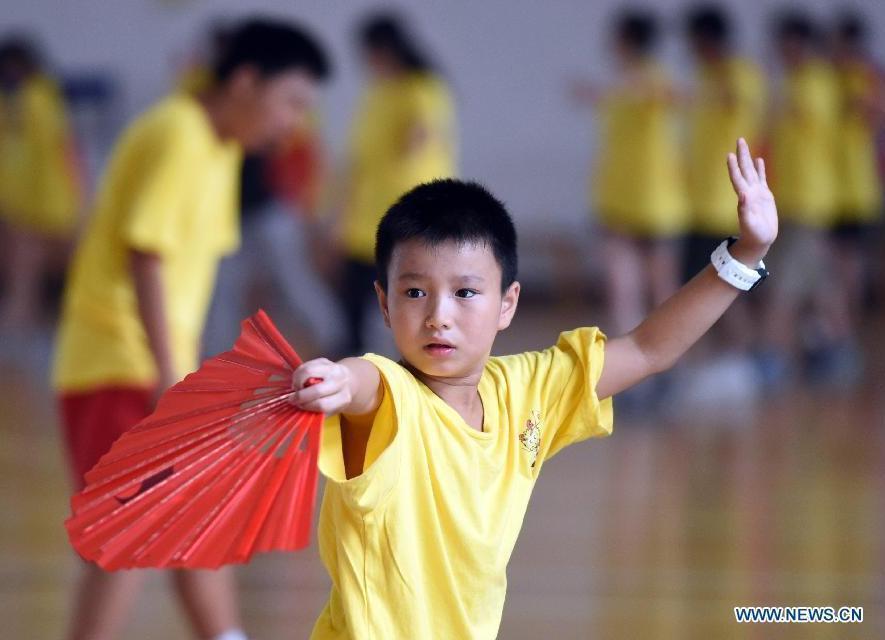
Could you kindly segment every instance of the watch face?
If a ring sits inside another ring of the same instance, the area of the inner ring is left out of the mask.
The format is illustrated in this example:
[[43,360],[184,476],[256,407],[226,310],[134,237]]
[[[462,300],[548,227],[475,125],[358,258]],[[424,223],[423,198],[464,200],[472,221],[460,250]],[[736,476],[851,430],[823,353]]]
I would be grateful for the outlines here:
[[752,291],[762,283],[769,275],[769,271],[764,268],[759,268],[754,271],[759,275],[759,279],[752,285],[748,291]]

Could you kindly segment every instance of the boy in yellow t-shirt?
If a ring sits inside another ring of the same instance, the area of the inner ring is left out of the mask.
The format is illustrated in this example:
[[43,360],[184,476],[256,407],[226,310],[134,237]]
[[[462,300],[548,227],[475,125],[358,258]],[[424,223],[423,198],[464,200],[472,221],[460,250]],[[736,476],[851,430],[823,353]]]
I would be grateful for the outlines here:
[[414,186],[438,178],[451,177],[456,174],[453,103],[448,87],[424,53],[415,37],[396,16],[385,13],[371,16],[360,26],[358,42],[369,80],[354,118],[341,214],[337,223],[336,238],[345,259],[341,303],[345,310],[348,338],[341,350],[348,355],[362,353],[365,342],[365,316],[371,304],[371,284],[375,278],[373,259],[374,233],[381,216],[401,195]]
[[[515,230],[505,207],[479,185],[446,179],[414,188],[389,209],[376,231],[377,295],[383,316],[403,357],[397,362],[372,354],[334,362],[324,359],[307,361],[293,373],[294,402],[306,409],[326,413],[319,468],[327,478],[319,525],[319,550],[332,579],[331,595],[312,631],[313,640],[361,638],[496,638],[505,598],[507,567],[534,484],[544,464],[566,445],[612,432],[612,396],[669,367],[719,318],[742,290],[764,277],[754,269],[777,236],[777,214],[761,160],[753,162],[745,141],[740,141],[737,155],[728,155],[729,172],[738,197],[739,241],[714,253],[715,261],[627,335],[609,340],[595,327],[563,332],[553,348],[503,357],[489,357],[496,334],[510,325],[519,297]],[[323,378],[319,384],[302,390],[308,377]]]
[[686,229],[687,211],[677,135],[676,94],[667,70],[654,56],[661,36],[660,21],[651,11],[624,10],[614,21],[612,43],[618,69],[618,81],[600,91],[588,85],[575,87],[574,98],[598,109],[601,140],[595,156],[595,168],[591,186],[591,208],[603,231],[602,253],[605,265],[607,298],[613,329],[623,333],[636,326],[648,309],[661,303],[675,291],[680,281],[680,238]]
[[[685,281],[708,263],[710,252],[723,237],[735,234],[739,228],[734,213],[733,190],[726,174],[721,171],[720,160],[728,151],[736,138],[742,135],[753,145],[759,141],[765,105],[765,84],[761,73],[753,62],[737,55],[734,50],[732,21],[724,8],[716,5],[700,5],[689,10],[686,20],[688,43],[696,63],[696,85],[687,114],[686,170],[689,222],[682,272]],[[737,303],[723,320],[722,329],[716,336],[728,352],[727,358],[743,357],[748,347],[748,333],[743,329],[750,324],[750,310],[747,304]]]
[[57,83],[46,71],[34,44],[23,38],[13,37],[0,43],[0,243],[4,252],[0,285],[3,291],[0,307],[0,330],[29,331],[40,319],[40,295],[44,276],[63,265],[57,256],[67,254],[80,210],[82,194],[75,159],[73,139],[61,90]]
[[697,64],[696,87],[688,113],[686,170],[690,233],[686,249],[687,275],[691,276],[706,263],[717,239],[736,233],[739,227],[733,213],[733,191],[727,176],[721,170],[720,159],[731,147],[738,136],[744,136],[751,145],[759,141],[766,102],[765,82],[757,66],[750,60],[740,57],[733,51],[731,20],[721,7],[707,5],[690,10],[686,22],[690,47]]
[[[294,25],[255,19],[238,26],[214,66],[215,83],[198,94],[177,93],[161,101],[130,125],[116,146],[101,184],[95,210],[76,254],[66,291],[52,381],[59,394],[65,439],[77,489],[83,488],[83,476],[124,432],[150,413],[157,395],[197,366],[201,332],[219,258],[238,246],[236,202],[241,147],[255,150],[289,133],[313,105],[317,83],[329,73],[325,55],[310,35]],[[78,588],[70,638],[109,638],[116,635],[135,594],[139,572],[106,573],[92,564],[85,566]],[[175,572],[175,583],[197,637],[241,640],[231,572]]]
[[835,353],[851,339],[847,299],[837,280],[830,235],[838,216],[837,140],[841,135],[838,118],[839,104],[836,77],[833,66],[824,54],[821,32],[817,24],[804,12],[790,10],[776,21],[773,34],[783,72],[776,93],[771,122],[771,184],[789,232],[771,256],[772,265],[781,276],[772,291],[763,320],[764,349],[761,358],[763,382],[770,388],[790,383],[801,373],[822,384],[843,383],[836,369],[822,366],[801,370],[804,363],[824,362],[824,354]]
[[876,141],[885,123],[885,77],[868,50],[868,32],[863,16],[847,13],[839,17],[834,32],[834,55],[839,92],[839,134],[836,141],[838,188],[838,218],[833,234],[840,286],[846,293],[852,330],[855,334],[858,330],[871,268],[874,263],[876,228],[882,219],[883,193],[878,168]]

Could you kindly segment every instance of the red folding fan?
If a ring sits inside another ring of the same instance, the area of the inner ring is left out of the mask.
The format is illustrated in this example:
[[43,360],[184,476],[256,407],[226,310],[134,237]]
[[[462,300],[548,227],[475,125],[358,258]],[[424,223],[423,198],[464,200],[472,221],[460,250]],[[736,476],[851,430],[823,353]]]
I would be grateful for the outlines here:
[[72,498],[72,516],[65,522],[73,546],[85,558],[108,570],[141,567],[216,568],[222,565],[247,561],[256,552],[300,549],[309,543],[317,481],[317,461],[323,415],[298,409],[290,403],[292,373],[302,362],[262,310],[243,322],[241,334],[233,349],[205,361],[202,366],[163,394],[154,413],[121,437],[86,476],[87,487]]

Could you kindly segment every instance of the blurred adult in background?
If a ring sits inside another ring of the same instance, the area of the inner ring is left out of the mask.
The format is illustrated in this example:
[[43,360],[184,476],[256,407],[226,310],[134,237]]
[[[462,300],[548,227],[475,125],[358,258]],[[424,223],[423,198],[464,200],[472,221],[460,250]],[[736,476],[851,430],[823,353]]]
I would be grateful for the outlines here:
[[14,36],[0,42],[0,243],[2,278],[0,285],[0,330],[9,339],[9,331],[28,333],[41,318],[41,308],[44,280],[51,270],[63,271],[67,246],[73,237],[81,204],[82,193],[72,136],[60,88],[43,63],[34,43],[27,38]]
[[832,43],[839,90],[838,133],[836,146],[838,200],[837,221],[834,232],[839,284],[846,294],[852,326],[857,331],[870,281],[870,268],[874,264],[875,236],[882,217],[883,193],[877,164],[876,139],[885,122],[885,78],[869,52],[867,22],[858,14],[842,13],[833,26]]
[[[733,24],[724,7],[718,4],[702,4],[689,9],[685,22],[689,45],[696,63],[695,86],[688,110],[686,169],[689,221],[689,234],[686,241],[683,279],[689,279],[710,263],[710,254],[723,239],[737,234],[736,202],[732,185],[722,166],[736,139],[744,137],[752,148],[761,148],[761,128],[766,106],[765,78],[754,62],[737,54],[734,48]],[[746,299],[740,300],[722,320],[723,346],[743,353],[753,337]]]
[[344,200],[335,232],[345,260],[341,290],[342,305],[345,309],[348,337],[342,351],[347,354],[361,354],[365,346],[365,312],[376,304],[373,283],[376,278],[374,263],[375,228],[385,212],[403,193],[420,183],[456,175],[455,115],[452,98],[447,83],[402,19],[391,13],[372,15],[359,26],[357,36],[359,52],[365,67],[367,82],[353,121],[348,162],[342,192]]
[[773,35],[782,70],[772,109],[770,181],[784,224],[781,244],[770,256],[770,268],[780,274],[768,291],[765,309],[764,339],[769,344],[760,357],[763,381],[774,386],[787,382],[800,373],[809,373],[814,378],[852,377],[852,339],[847,300],[836,276],[836,265],[829,235],[838,219],[839,195],[837,160],[840,103],[836,75],[829,59],[824,55],[822,33],[806,13],[791,11],[781,15],[774,24]]
[[[326,56],[311,35],[296,26],[268,20],[251,20],[237,26],[213,67],[213,82],[197,93],[175,92],[137,118],[120,137],[101,182],[95,209],[78,247],[67,285],[53,373],[53,384],[58,393],[66,450],[76,490],[85,487],[85,474],[109,450],[114,441],[151,412],[161,392],[197,368],[202,329],[220,257],[238,245],[237,197],[241,150],[257,150],[288,136],[313,107],[318,83],[329,73]],[[100,640],[117,636],[135,598],[142,571],[107,572],[87,562],[78,581],[69,638]],[[197,638],[242,640],[231,568],[214,571],[174,571],[174,585]]]
[[616,82],[602,88],[578,82],[571,91],[579,103],[597,108],[599,118],[599,145],[595,154],[595,169],[590,188],[591,208],[604,232],[604,255],[611,331],[618,334],[626,333],[637,325],[651,307],[659,305],[678,288],[680,279],[680,237],[686,231],[687,207],[682,172],[677,159],[681,157],[677,136],[677,97],[669,74],[654,57],[660,34],[660,26],[656,16],[643,10],[625,10],[614,20],[612,44],[618,67]]

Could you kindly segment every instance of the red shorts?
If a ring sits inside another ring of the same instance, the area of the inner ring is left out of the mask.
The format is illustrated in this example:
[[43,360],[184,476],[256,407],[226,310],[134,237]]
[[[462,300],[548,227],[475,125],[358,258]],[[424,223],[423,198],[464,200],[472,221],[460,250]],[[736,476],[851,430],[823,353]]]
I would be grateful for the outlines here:
[[76,491],[85,487],[84,476],[111,447],[118,438],[152,412],[153,390],[131,387],[107,387],[91,391],[59,394],[59,403],[63,426],[65,444],[73,475]]

